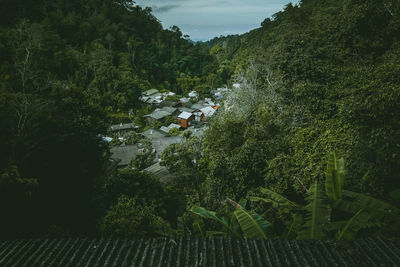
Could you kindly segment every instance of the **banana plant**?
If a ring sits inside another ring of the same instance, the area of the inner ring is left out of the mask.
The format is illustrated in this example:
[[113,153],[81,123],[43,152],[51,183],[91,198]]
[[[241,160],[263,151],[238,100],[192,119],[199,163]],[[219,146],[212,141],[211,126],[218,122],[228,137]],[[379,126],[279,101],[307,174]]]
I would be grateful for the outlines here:
[[330,221],[331,210],[330,206],[326,202],[326,196],[323,192],[321,187],[316,180],[314,184],[309,190],[309,195],[307,198],[308,203],[305,207],[306,212],[304,218],[304,224],[300,232],[298,237],[302,239],[323,239],[327,236],[324,232],[324,228]]
[[[332,237],[329,232],[337,232],[334,236],[337,240],[354,238],[361,229],[384,226],[400,225],[400,210],[392,205],[369,196],[343,189],[345,176],[344,159],[337,159],[335,153],[330,153],[326,171],[325,189],[315,181],[309,190],[306,199],[308,204],[304,206],[294,203],[277,193],[265,188],[261,188],[261,192],[267,197],[252,197],[251,201],[260,201],[271,203],[272,207],[277,208],[284,212],[292,215],[292,219],[288,231],[288,236],[293,231],[297,232],[297,238],[304,239],[322,239]],[[348,214],[353,214],[350,219],[342,221],[331,221],[331,211],[334,210]]]
[[235,207],[235,212],[234,210],[233,215],[236,219],[240,227],[241,233],[236,229],[233,223],[229,223],[225,218],[221,218],[217,216],[215,212],[206,210],[202,207],[192,207],[191,211],[196,214],[206,219],[210,219],[214,220],[218,222],[233,236],[238,238],[263,239],[267,239],[267,235],[269,228],[272,225],[267,221],[260,215],[253,211],[248,211],[241,205],[232,200],[228,199],[226,201]]
[[196,206],[191,208],[191,212],[205,219],[210,219],[216,221],[222,225],[227,231],[229,233],[233,236],[239,238],[241,238],[241,236],[234,226],[223,217],[218,217],[215,212],[211,211],[209,211],[202,207],[198,207]]
[[335,201],[342,198],[342,188],[343,186],[345,173],[344,168],[344,159],[342,158],[338,160],[336,159],[336,155],[335,153],[331,153],[328,160],[327,167],[325,174],[326,174],[325,189],[326,194],[330,200]]

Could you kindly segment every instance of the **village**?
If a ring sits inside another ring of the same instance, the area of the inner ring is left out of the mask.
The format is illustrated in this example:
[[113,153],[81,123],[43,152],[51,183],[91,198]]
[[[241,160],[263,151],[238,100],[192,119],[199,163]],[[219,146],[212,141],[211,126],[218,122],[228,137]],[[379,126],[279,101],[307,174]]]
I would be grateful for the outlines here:
[[[128,166],[132,166],[132,161],[139,155],[152,154],[152,164],[143,170],[152,173],[162,180],[166,180],[170,175],[166,168],[160,164],[161,160],[161,154],[165,148],[172,144],[183,142],[187,136],[194,136],[201,137],[206,129],[208,124],[212,118],[217,113],[225,94],[231,90],[228,88],[218,88],[210,92],[211,97],[207,97],[200,99],[200,95],[195,91],[191,91],[186,97],[179,97],[173,92],[160,91],[156,89],[151,89],[143,92],[139,99],[141,102],[150,107],[151,112],[143,116],[145,120],[146,126],[142,129],[133,121],[129,123],[111,125],[109,131],[109,135],[103,139],[110,144],[111,159],[116,167],[121,168]],[[232,86],[239,87],[238,83]]]

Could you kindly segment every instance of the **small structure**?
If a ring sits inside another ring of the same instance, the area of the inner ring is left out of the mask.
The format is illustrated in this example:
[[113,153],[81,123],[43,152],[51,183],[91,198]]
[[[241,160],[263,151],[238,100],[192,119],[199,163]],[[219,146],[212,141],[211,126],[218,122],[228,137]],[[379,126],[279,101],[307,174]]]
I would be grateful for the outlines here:
[[156,139],[164,138],[165,136],[164,134],[157,130],[153,129],[149,129],[142,133],[143,136],[151,140]]
[[185,98],[180,98],[179,101],[180,103],[185,104],[189,103],[191,101],[189,100],[191,99],[187,98],[183,97]]
[[111,158],[114,160],[118,161],[118,167],[123,167],[128,165],[132,159],[133,159],[139,154],[139,150],[137,145],[129,145],[125,146],[117,146],[110,149],[110,151],[112,154]]
[[166,106],[168,107],[159,108],[155,109],[152,113],[142,116],[148,119],[149,124],[153,124],[157,121],[161,120],[168,116],[175,116],[179,114],[179,112],[177,108]]
[[182,105],[180,103],[176,101],[172,101],[164,100],[160,105],[160,107],[175,107],[177,108],[178,107]]
[[205,120],[213,116],[216,111],[215,109],[209,106],[207,106],[200,110],[203,115],[202,119]]
[[149,90],[148,90],[142,93],[144,94],[141,95],[146,96],[151,96],[160,92],[156,89],[151,89]]
[[178,109],[174,107],[166,106],[160,109],[163,110],[161,111],[167,112],[171,115],[170,116],[178,115],[179,113]]
[[181,112],[184,112],[193,113],[195,110],[191,108],[185,107],[181,107],[177,109]]
[[102,137],[102,138],[105,142],[109,143],[112,142],[113,138],[105,136]]
[[169,132],[172,128],[176,128],[180,129],[181,127],[181,126],[177,124],[171,123],[170,125],[166,127],[167,126],[163,126],[160,128],[160,132],[161,131],[168,134]]
[[188,128],[191,124],[194,118],[194,115],[191,113],[183,111],[178,117],[178,123],[181,127],[186,128]]
[[198,98],[199,94],[195,91],[192,91],[187,95],[191,98]]
[[206,106],[203,105],[205,104],[197,103],[195,105],[194,103],[191,107],[191,109],[195,110],[193,111],[198,111]]
[[171,173],[168,171],[167,167],[161,165],[160,162],[158,162],[145,169],[144,170],[145,172],[149,172],[153,174],[156,177],[163,183],[167,183],[173,180],[175,176]]
[[171,113],[164,111],[160,109],[157,109],[152,112],[152,113],[142,116],[144,117],[148,120],[150,124],[154,124],[155,122],[164,118],[171,115]]
[[132,122],[133,123],[128,123],[122,124],[122,123],[115,125],[111,125],[110,128],[111,131],[117,133],[119,137],[126,133],[134,130],[140,128],[137,126]]
[[205,98],[205,105],[211,106],[215,106],[215,104],[212,100],[211,98]]

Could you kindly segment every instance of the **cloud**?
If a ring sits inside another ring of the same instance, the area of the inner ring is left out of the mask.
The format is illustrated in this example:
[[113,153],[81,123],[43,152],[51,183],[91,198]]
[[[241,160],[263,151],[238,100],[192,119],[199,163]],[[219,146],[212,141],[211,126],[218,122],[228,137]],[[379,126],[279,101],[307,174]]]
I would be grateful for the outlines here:
[[176,8],[180,7],[180,5],[179,5],[173,4],[175,5],[170,5],[158,6],[156,5],[152,6],[152,9],[154,13],[164,13],[168,12],[173,9]]
[[243,33],[260,26],[261,22],[266,18],[283,9],[288,2],[298,3],[300,0],[136,0],[135,2],[142,6],[148,6],[152,7],[154,15],[162,22],[164,29],[176,25],[181,28],[183,32],[189,34],[193,40],[204,40],[225,34],[234,34]]

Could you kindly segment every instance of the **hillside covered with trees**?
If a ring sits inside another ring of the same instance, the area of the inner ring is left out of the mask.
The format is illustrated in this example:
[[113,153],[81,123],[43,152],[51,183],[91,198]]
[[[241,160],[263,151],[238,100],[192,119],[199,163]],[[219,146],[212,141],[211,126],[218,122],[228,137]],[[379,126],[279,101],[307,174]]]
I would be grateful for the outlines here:
[[[0,236],[89,235],[118,237],[172,235],[221,235],[239,238],[352,238],[364,235],[399,235],[400,225],[400,123],[398,119],[400,96],[400,3],[394,0],[303,0],[264,20],[261,27],[245,34],[217,38],[205,43],[193,43],[176,27],[164,30],[149,8],[142,8],[128,0],[42,1],[4,1],[0,7],[0,192]],[[148,173],[129,168],[120,169],[110,174],[110,150],[102,138],[112,123],[127,122],[132,119],[128,114],[141,114],[143,107],[139,100],[141,93],[151,88],[166,89],[182,95],[191,90],[206,92],[224,84],[232,88],[202,137],[186,135],[185,142],[172,145],[162,153],[162,163],[176,178],[166,185]]]

